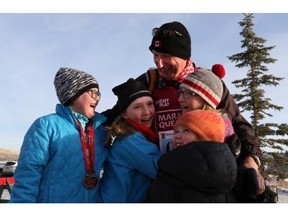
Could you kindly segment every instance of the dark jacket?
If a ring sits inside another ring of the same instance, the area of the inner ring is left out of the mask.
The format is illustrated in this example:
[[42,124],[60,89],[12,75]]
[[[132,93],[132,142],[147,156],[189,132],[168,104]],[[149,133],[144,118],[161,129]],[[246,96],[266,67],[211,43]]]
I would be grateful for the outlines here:
[[148,190],[148,197],[147,202],[160,203],[192,203],[223,202],[237,202],[233,188],[235,187],[237,179],[237,166],[235,158],[232,154],[227,144],[207,141],[206,142],[200,141],[202,142],[192,142],[165,154],[158,160],[158,174],[156,179],[150,186]]

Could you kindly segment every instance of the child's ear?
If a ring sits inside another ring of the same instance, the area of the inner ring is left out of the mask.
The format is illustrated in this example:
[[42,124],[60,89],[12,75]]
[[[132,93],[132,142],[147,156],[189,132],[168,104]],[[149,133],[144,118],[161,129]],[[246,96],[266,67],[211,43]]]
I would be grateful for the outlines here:
[[126,110],[125,112],[121,114],[121,117],[125,119],[128,119],[128,117],[126,113]]

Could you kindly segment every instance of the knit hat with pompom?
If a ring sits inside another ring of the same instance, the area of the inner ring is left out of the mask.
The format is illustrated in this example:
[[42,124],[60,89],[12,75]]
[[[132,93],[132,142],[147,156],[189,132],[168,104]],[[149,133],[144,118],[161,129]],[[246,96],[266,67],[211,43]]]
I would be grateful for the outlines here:
[[223,65],[221,64],[214,64],[212,67],[211,71],[221,79],[224,78],[225,74],[225,69]]
[[220,102],[223,94],[223,84],[220,78],[212,72],[211,71],[206,69],[201,68],[196,71],[186,76],[182,83],[181,82],[180,88],[183,87],[188,89],[193,92],[194,92],[198,95],[212,107],[216,109]]

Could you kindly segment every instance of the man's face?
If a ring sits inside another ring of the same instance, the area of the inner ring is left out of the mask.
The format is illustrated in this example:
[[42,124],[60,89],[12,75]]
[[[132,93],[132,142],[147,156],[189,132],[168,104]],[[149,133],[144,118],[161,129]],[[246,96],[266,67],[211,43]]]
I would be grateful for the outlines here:
[[160,53],[153,50],[152,52],[155,65],[156,65],[159,72],[162,77],[167,80],[177,80],[178,75],[182,72],[186,65],[187,61],[187,60],[177,57],[169,55],[164,53]]

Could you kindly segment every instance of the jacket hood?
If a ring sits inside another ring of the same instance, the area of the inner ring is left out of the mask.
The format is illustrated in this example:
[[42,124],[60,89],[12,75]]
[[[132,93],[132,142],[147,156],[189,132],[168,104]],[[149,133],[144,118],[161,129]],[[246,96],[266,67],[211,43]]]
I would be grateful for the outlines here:
[[163,155],[158,162],[158,167],[159,171],[171,175],[198,190],[211,193],[225,193],[235,186],[237,177],[237,168],[236,159],[235,159],[226,143],[221,143],[208,141],[192,142],[176,149]]

